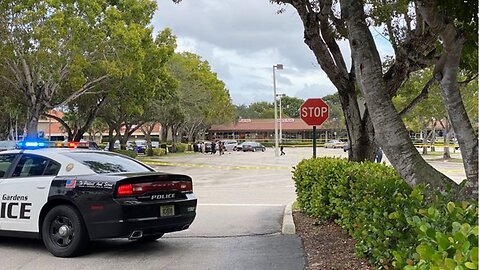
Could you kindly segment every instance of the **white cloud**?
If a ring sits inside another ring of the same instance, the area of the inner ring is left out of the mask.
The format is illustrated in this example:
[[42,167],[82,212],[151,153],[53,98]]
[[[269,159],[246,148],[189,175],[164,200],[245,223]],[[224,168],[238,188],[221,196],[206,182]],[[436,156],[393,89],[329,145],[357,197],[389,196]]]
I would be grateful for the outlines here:
[[[286,12],[277,15],[280,6],[271,4],[269,0],[224,0],[220,1],[212,0],[184,0],[179,4],[175,4],[170,0],[157,0],[158,9],[152,21],[157,32],[169,26],[177,37],[178,51],[188,51],[201,55],[203,60],[207,60],[220,79],[224,81],[235,104],[247,104],[257,101],[273,101],[273,84],[272,65],[279,63],[284,64],[284,69],[276,72],[278,92],[282,92],[288,95],[303,98],[324,96],[335,92],[336,90],[318,64],[313,54],[303,41],[303,26],[297,13],[292,7],[286,5]],[[347,41],[341,41],[340,47],[345,56],[345,62],[350,65],[350,52]],[[379,49],[383,58],[385,49],[381,47]]]

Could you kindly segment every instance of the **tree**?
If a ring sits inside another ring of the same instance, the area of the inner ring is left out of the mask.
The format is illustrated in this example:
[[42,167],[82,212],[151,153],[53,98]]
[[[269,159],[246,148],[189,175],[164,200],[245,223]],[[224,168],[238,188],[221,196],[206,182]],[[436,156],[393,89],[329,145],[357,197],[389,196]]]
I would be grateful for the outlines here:
[[[362,2],[357,0],[341,0],[342,15],[346,20],[349,33],[349,40],[354,64],[357,76],[357,81],[370,113],[372,122],[376,132],[376,138],[392,164],[408,184],[414,186],[422,183],[428,184],[431,190],[440,190],[445,191],[452,181],[436,170],[423,160],[409,138],[408,132],[394,107],[389,94],[388,84],[382,72],[382,64],[372,36],[367,24]],[[472,191],[468,189],[460,193],[460,188],[454,184],[453,194],[467,197],[472,196]]]
[[[243,119],[257,119],[266,118],[273,119],[274,117],[274,107],[273,103],[263,101],[261,102],[254,102],[247,106],[245,105],[237,106],[236,109],[236,113],[235,111],[236,116],[235,118],[236,120]],[[283,105],[282,103],[282,107],[284,107]],[[283,99],[282,102],[283,104]]]
[[100,108],[102,107],[106,100],[107,94],[100,95],[86,95],[67,105],[65,111],[63,119],[53,114],[44,113],[44,115],[53,119],[54,119],[60,123],[67,134],[67,140],[76,142],[80,141],[83,137],[84,133],[88,131],[94,122]]
[[125,0],[115,1],[102,0],[82,1],[41,1],[7,0],[0,3],[0,26],[1,32],[0,53],[3,57],[0,61],[1,66],[8,72],[1,77],[5,82],[9,83],[13,90],[23,96],[23,103],[30,108],[27,127],[29,137],[36,137],[39,116],[53,107],[63,107],[86,93],[101,89],[95,87],[115,74],[128,73],[131,67],[129,59],[116,49],[127,48],[133,52],[141,41],[136,33],[149,22],[156,7],[155,1],[129,1]]
[[[344,120],[344,116],[342,111],[342,107],[340,101],[338,92],[334,94],[328,95],[322,98],[328,105],[329,107],[329,121],[332,121],[340,123],[341,122],[345,122]],[[344,128],[344,126],[336,125],[336,123],[334,123],[335,128]]]
[[[448,123],[445,110],[440,97],[439,90],[432,77],[432,73],[430,69],[425,69],[411,74],[409,80],[404,83],[397,93],[393,100],[394,105],[408,128],[415,131],[421,131],[423,135],[423,154],[427,154],[427,149],[428,139],[433,147],[435,133],[433,128],[439,123],[444,124]],[[409,106],[414,102],[416,106]]]
[[[21,101],[18,96],[12,94],[10,86],[4,82],[0,80],[0,95],[2,98],[0,104],[0,140],[15,140],[17,135],[22,135],[18,133],[18,129],[22,130],[25,125],[25,121],[27,109],[20,101]],[[0,72],[2,72],[1,68]]]
[[284,96],[286,97],[282,97],[282,112],[285,116],[286,117],[296,118],[300,118],[300,107],[304,102],[304,100],[296,97]]
[[179,82],[179,87],[177,92],[178,100],[178,110],[181,112],[183,121],[176,121],[169,126],[171,127],[175,144],[177,133],[185,132],[189,142],[193,141],[196,134],[200,131],[204,130],[213,124],[218,124],[230,121],[233,117],[233,106],[228,91],[225,87],[224,83],[217,78],[217,74],[212,72],[208,62],[201,60],[199,56],[191,53],[182,53],[174,55],[170,63],[170,68],[172,73]]
[[[173,53],[176,45],[174,37],[169,29],[166,29],[157,35],[155,41],[152,40],[151,33],[151,29],[144,27],[142,32],[137,32],[137,35],[142,33],[142,44],[139,45],[139,53],[135,55],[135,68],[126,76],[108,86],[110,89],[108,97],[108,102],[102,109],[100,115],[107,124],[109,128],[109,138],[110,146],[113,147],[115,140],[119,139],[122,149],[125,149],[129,137],[145,123],[153,121],[155,113],[152,103],[157,101],[167,99],[173,95],[176,85],[167,68],[166,64]],[[116,133],[114,137],[113,132]]]
[[478,6],[478,1],[467,1],[460,4],[459,3],[447,1],[441,4],[436,3],[432,0],[426,0],[422,1],[418,1],[418,9],[424,20],[429,27],[429,30],[438,35],[443,48],[440,57],[435,65],[434,74],[435,79],[439,82],[443,101],[446,108],[461,149],[465,171],[472,190],[478,190],[478,137],[470,121],[459,90],[458,79],[458,73],[462,57],[462,49],[466,47],[468,55],[468,50],[475,50],[478,46],[478,18],[477,14]]

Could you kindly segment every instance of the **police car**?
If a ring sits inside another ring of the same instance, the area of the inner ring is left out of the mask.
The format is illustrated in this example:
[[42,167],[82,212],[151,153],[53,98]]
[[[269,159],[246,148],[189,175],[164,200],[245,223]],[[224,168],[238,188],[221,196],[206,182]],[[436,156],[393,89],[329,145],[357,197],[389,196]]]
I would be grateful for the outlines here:
[[53,145],[49,142],[21,142],[18,149],[0,152],[0,236],[29,237],[42,239],[47,249],[54,255],[60,257],[69,257],[78,255],[83,251],[90,240],[110,238],[126,238],[139,241],[153,241],[161,237],[166,233],[187,229],[195,218],[197,201],[193,193],[192,179],[187,175],[161,173],[148,166],[128,157],[110,152],[81,149],[81,143],[67,143],[68,149],[61,144]]

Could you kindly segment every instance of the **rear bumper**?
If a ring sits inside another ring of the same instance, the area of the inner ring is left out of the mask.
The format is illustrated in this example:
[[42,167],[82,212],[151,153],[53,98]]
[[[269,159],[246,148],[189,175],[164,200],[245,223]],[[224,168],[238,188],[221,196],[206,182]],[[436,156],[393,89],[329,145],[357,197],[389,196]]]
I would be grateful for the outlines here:
[[[144,235],[148,235],[165,233],[179,231],[187,229],[191,225],[195,218],[196,212],[197,199],[192,196],[186,200],[170,202],[166,202],[144,205],[131,205],[119,204],[118,207],[119,212],[118,219],[105,220],[101,221],[92,221],[87,224],[87,229],[89,233],[90,239],[121,238],[127,238],[131,235],[133,231],[142,231]],[[160,217],[160,205],[174,205],[175,212],[174,216]]]

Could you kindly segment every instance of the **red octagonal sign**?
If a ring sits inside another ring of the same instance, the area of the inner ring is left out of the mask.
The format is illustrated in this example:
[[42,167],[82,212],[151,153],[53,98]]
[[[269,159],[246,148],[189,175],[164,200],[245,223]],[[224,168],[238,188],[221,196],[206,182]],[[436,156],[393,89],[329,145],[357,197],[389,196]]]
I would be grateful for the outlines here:
[[303,121],[309,125],[315,126],[320,125],[328,119],[329,113],[329,108],[327,104],[320,98],[310,98],[303,103],[300,108],[300,114]]

